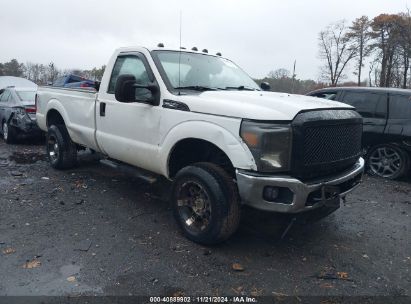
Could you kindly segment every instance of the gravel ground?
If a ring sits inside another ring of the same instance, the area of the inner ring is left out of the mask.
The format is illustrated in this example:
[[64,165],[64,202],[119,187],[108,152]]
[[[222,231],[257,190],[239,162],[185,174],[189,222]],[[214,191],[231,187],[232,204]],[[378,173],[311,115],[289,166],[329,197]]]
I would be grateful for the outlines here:
[[243,209],[243,219],[239,231],[227,242],[219,246],[205,247],[190,242],[180,234],[172,216],[167,199],[170,186],[165,180],[150,184],[116,171],[99,163],[95,156],[84,153],[78,168],[67,171],[57,171],[52,169],[45,160],[43,145],[7,145],[0,141],[0,295],[216,295],[323,296],[335,295],[382,296],[410,296],[411,276],[410,216],[411,212],[411,180],[389,181],[365,176],[363,183],[338,211],[318,223],[294,226],[282,241],[280,237],[287,224],[286,218],[249,209]]

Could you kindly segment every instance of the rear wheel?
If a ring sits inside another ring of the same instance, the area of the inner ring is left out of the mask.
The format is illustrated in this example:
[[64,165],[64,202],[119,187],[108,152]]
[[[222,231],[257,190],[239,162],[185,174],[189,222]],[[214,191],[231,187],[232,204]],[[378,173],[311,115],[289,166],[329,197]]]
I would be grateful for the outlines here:
[[51,125],[48,130],[46,140],[46,146],[47,152],[51,166],[56,169],[67,169],[71,168],[75,166],[77,161],[77,149],[75,144],[71,140],[67,130],[64,125]]
[[5,120],[2,125],[3,138],[6,143],[9,144],[14,143],[16,139],[17,135],[17,133],[14,127],[10,126]]
[[401,177],[406,174],[409,168],[409,155],[405,151],[400,148],[393,145],[381,145],[371,149],[368,155],[368,159],[367,163],[369,171],[372,175],[390,179],[396,179]]
[[230,176],[221,168],[211,163],[198,163],[187,167],[180,170],[176,176],[173,186],[172,195],[172,200],[174,215],[178,224],[186,237],[195,242],[208,245],[222,242],[229,238],[238,228],[240,217],[240,209],[238,192],[236,185]]

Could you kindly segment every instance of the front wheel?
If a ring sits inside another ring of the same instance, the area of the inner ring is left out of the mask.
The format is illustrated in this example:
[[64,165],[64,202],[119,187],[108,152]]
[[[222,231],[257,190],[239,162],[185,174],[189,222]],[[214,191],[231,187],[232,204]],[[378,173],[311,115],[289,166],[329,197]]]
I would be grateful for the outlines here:
[[237,187],[232,178],[221,168],[211,163],[197,163],[180,170],[175,179],[172,192],[172,202],[174,215],[178,224],[187,238],[195,242],[208,245],[220,243],[226,240],[237,230],[240,219],[240,207]]
[[51,166],[56,169],[68,169],[73,167],[76,165],[77,157],[77,149],[75,144],[71,140],[67,130],[64,125],[53,125],[49,127],[46,138],[46,145],[47,153]]
[[373,175],[389,179],[396,179],[401,177],[406,174],[409,168],[409,155],[405,151],[400,148],[393,145],[382,145],[375,147],[369,152],[367,161],[367,165],[370,173]]

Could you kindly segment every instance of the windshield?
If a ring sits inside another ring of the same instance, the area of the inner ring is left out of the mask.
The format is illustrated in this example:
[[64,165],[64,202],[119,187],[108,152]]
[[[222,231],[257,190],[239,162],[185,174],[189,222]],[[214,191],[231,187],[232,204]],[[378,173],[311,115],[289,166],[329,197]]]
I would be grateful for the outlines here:
[[189,89],[223,89],[227,90],[231,89],[246,90],[259,90],[258,86],[248,75],[232,62],[224,58],[212,56],[204,54],[173,51],[154,51],[153,54],[157,58],[172,89],[184,88]]
[[16,91],[17,94],[21,101],[30,101],[34,102],[35,100],[35,96],[36,92],[34,91]]

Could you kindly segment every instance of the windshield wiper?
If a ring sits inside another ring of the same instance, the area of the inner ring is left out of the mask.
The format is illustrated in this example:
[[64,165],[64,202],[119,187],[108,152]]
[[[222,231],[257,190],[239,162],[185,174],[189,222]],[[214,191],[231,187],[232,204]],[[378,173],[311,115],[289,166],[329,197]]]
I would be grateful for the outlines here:
[[234,87],[236,86],[229,87],[225,87],[225,90],[235,89],[238,90],[255,91],[256,91],[256,89],[244,86],[245,85],[241,85],[241,86]]
[[183,89],[199,91],[204,91],[217,90],[217,88],[215,88],[204,86],[200,86],[194,85],[192,86],[183,86],[174,88],[174,89],[179,90]]

